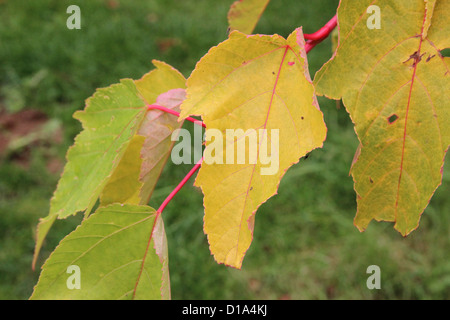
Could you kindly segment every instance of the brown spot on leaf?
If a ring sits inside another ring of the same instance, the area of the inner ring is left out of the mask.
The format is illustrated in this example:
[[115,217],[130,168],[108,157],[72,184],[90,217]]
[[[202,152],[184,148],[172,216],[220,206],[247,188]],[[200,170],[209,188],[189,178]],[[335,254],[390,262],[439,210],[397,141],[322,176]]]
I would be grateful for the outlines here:
[[418,63],[422,60],[422,57],[427,53],[420,54],[420,52],[418,51],[416,51],[405,61],[402,63],[407,63],[408,61],[413,60],[413,65],[412,63],[411,67],[416,67]]

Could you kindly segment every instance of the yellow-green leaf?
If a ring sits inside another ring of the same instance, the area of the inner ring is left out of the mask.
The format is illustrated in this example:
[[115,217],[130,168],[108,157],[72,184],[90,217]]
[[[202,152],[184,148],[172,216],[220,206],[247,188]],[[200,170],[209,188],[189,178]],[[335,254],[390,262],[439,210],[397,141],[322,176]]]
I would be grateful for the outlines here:
[[103,190],[100,196],[100,203],[102,207],[113,203],[132,204],[143,204],[139,194],[142,184],[139,180],[140,171],[141,171],[142,160],[140,156],[142,147],[146,138],[136,134],[132,139],[125,153],[111,177],[109,178],[108,183]]
[[[271,36],[259,35],[249,36],[236,31],[232,32],[228,40],[213,48],[199,62],[187,83],[187,98],[182,105],[181,119],[191,114],[201,116],[207,128],[205,158],[195,182],[203,191],[205,208],[204,229],[208,237],[210,248],[217,262],[239,268],[253,238],[254,214],[260,205],[276,194],[281,179],[289,167],[298,162],[300,158],[315,148],[321,147],[326,135],[326,129],[321,111],[319,109],[309,75],[302,31],[298,28],[286,39],[277,35]],[[231,129],[241,129],[237,136],[229,140],[233,148],[238,140],[247,141],[246,136],[258,131],[263,133],[264,139],[259,139],[254,152],[250,153],[249,143],[239,147],[231,163],[225,161],[227,137],[226,132]],[[223,164],[208,161],[207,152],[218,142],[212,139],[212,128],[222,134],[220,141],[224,147],[215,151],[222,155]],[[261,162],[261,156],[264,151],[271,150],[272,146],[279,149],[272,153],[274,162],[270,164]],[[239,152],[244,152],[247,161],[239,165],[236,158]]]
[[60,219],[84,210],[89,211],[94,205],[108,178],[119,162],[132,138],[138,129],[146,112],[146,104],[140,97],[133,80],[127,79],[118,84],[97,91],[92,98],[88,98],[85,110],[75,112],[74,117],[81,121],[84,130],[75,138],[75,144],[69,150],[67,156],[68,161],[51,202],[50,214],[56,214]]
[[[171,139],[172,132],[184,124],[179,122],[176,116],[156,109],[149,109],[136,135],[131,142],[121,161],[108,182],[101,195],[101,205],[106,205],[114,203],[147,204],[171,151],[174,142]],[[159,68],[167,68],[167,74],[173,78],[166,78],[160,87],[155,86],[155,79],[151,79],[151,73],[136,82],[138,90],[144,92],[144,98],[148,98],[148,104],[154,104],[179,112],[180,105],[185,98],[185,78],[170,66],[163,64]],[[154,94],[171,87],[169,91],[162,93],[153,102]]]
[[260,18],[268,4],[270,0],[236,0],[229,9],[228,16],[229,30],[232,31],[237,30],[247,34],[251,34],[256,26]]
[[49,300],[84,299],[88,300],[103,299],[170,299],[167,245],[162,219],[154,209],[146,206],[126,205],[116,204],[99,209],[82,223],[77,229],[64,238],[43,266],[39,280],[30,299]]
[[450,46],[450,24],[447,16],[450,11],[450,1],[444,0],[429,1],[425,0],[376,1],[376,5],[380,8],[380,29],[368,27],[367,21],[374,13],[368,14],[367,9],[374,1],[354,1],[342,0],[338,11],[340,34],[339,46],[335,55],[316,75],[315,82],[317,93],[335,99],[342,99],[351,117],[361,144],[351,170],[355,183],[358,206],[355,224],[360,230],[365,230],[372,219],[395,222],[395,229],[405,236],[418,227],[421,215],[442,179],[443,162],[450,143],[450,59],[442,56],[440,51]]
[[[57,218],[63,219],[78,212],[85,211],[87,216],[119,164],[133,138],[138,131],[147,113],[147,105],[154,103],[159,95],[173,89],[185,86],[185,79],[179,72],[165,63],[154,60],[155,69],[136,81],[129,79],[122,80],[120,84],[116,84],[106,88],[98,89],[94,95],[86,101],[86,110],[76,112],[74,117],[82,122],[83,130],[75,139],[75,143],[69,150],[67,154],[67,163],[51,202],[50,213],[46,218],[40,220],[37,228],[35,253],[33,260],[33,268],[45,237]],[[125,163],[119,168],[118,173],[112,178],[111,185],[107,187],[106,203],[120,202],[128,197],[134,197],[134,201],[126,201],[134,204],[138,200],[136,190],[130,189],[122,193],[119,186],[116,182],[118,176],[125,176],[130,169],[130,175],[140,176],[135,167],[127,167]],[[127,185],[122,187],[139,188],[140,183],[129,178]],[[131,159],[128,155],[125,159],[130,165],[139,164],[139,159]],[[128,150],[133,153],[137,151],[138,146],[134,145]],[[144,198],[139,194],[140,204]],[[149,185],[145,190],[154,190]],[[147,191],[145,201],[149,195]]]

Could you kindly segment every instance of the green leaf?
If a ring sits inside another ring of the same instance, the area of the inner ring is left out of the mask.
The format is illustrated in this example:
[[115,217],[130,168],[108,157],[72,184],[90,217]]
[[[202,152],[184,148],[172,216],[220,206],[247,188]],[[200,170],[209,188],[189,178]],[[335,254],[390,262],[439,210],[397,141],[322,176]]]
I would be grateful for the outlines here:
[[369,0],[357,1],[342,0],[338,12],[340,33],[338,49],[333,58],[317,73],[314,81],[317,93],[335,99],[341,98],[353,121],[360,143],[351,171],[355,184],[358,206],[355,224],[361,231],[366,229],[372,219],[395,222],[395,228],[403,235],[407,235],[418,227],[420,218],[436,189],[441,184],[444,159],[450,144],[450,59],[441,55],[440,51],[450,46],[450,24],[447,16],[450,11],[450,1],[403,0],[399,1],[377,1],[376,5],[380,7],[381,29],[368,29],[367,20],[373,15],[367,13],[367,8],[375,2]]
[[236,0],[229,9],[228,16],[229,30],[232,31],[236,30],[247,34],[251,34],[256,26],[260,18],[268,4],[270,0]]
[[[137,194],[135,188],[141,188],[140,182],[129,178],[126,186],[132,188],[123,193],[117,190],[117,179],[128,174],[137,178],[139,172],[135,166],[139,164],[139,159],[132,159],[140,146],[133,144],[129,149],[129,144],[138,132],[147,112],[147,105],[155,103],[158,96],[172,89],[185,87],[185,78],[176,70],[165,63],[154,60],[155,69],[136,81],[129,79],[122,80],[120,84],[116,84],[106,88],[100,89],[87,101],[85,110],[76,112],[74,117],[81,121],[84,129],[75,139],[75,143],[69,150],[67,154],[67,163],[51,202],[50,212],[47,218],[41,219],[38,225],[36,237],[36,246],[33,261],[33,268],[44,240],[56,218],[62,219],[84,210],[87,216],[107,184],[111,182],[104,194],[104,204],[122,201],[142,204],[147,202],[156,181],[147,184],[145,197]],[[114,174],[127,150],[132,154],[127,155],[118,172]],[[124,198],[133,197],[130,201]],[[134,143],[143,143],[141,140]],[[177,122],[176,117],[172,121]]]
[[97,90],[93,97],[87,100],[87,105],[84,111],[79,111],[74,114],[75,118],[81,121],[84,130],[76,137],[74,146],[69,149],[67,156],[68,161],[51,202],[50,214],[56,214],[60,219],[84,210],[90,211],[104,187],[108,178],[119,162],[132,138],[138,130],[146,112],[146,104],[140,97],[133,80],[127,79],[118,84],[106,88]]
[[[228,40],[213,48],[201,59],[188,81],[187,98],[182,105],[181,119],[191,115],[200,115],[207,127],[204,160],[194,185],[200,186],[204,195],[205,216],[204,221],[204,230],[207,235],[211,251],[217,261],[240,269],[245,254],[252,241],[254,224],[254,216],[258,207],[276,193],[281,179],[289,167],[313,149],[321,147],[326,135],[326,127],[315,96],[308,69],[302,30],[298,29],[285,39],[280,36],[248,36],[237,31],[232,32]],[[208,161],[210,149],[220,141],[220,147],[214,153],[220,155],[222,163]],[[227,141],[231,142],[232,149],[236,144],[238,149],[231,164],[224,157],[227,153]],[[259,139],[257,145],[250,150],[250,143],[245,143],[247,134]],[[262,156],[269,149],[273,159],[270,164],[263,163]],[[237,136],[227,139],[227,131],[233,129],[242,131]],[[237,153],[244,153],[246,161],[240,165],[236,159]],[[221,132],[221,137],[212,138],[212,128]],[[242,147],[238,140],[242,141],[246,144]],[[273,152],[272,146],[279,148]]]
[[[43,266],[39,280],[30,299],[55,299],[59,300],[68,299],[85,299],[89,300],[104,299],[170,299],[167,246],[162,219],[153,208],[147,206],[125,205],[116,204],[99,209],[82,223],[77,229],[64,238]],[[71,266],[79,267],[79,273],[70,274]],[[79,283],[79,290],[70,285]]]
[[[171,114],[155,109],[148,111],[142,124],[129,146],[124,156],[103,191],[101,197],[101,206],[114,203],[147,204],[162,171],[167,161],[174,143],[170,138],[174,130],[182,126],[184,122],[178,122],[178,118]],[[179,112],[179,108],[185,97],[185,90],[181,88],[170,90],[160,95],[156,100],[155,104]],[[185,80],[183,77],[180,82],[175,84],[181,87],[185,87]]]
[[139,180],[139,175],[141,170],[142,160],[140,156],[142,147],[146,138],[136,134],[132,139],[125,153],[111,177],[109,178],[108,183],[103,190],[100,196],[100,205],[104,206],[115,203],[130,204],[144,204],[148,201],[143,202],[139,194],[142,184]]
[[98,89],[94,95],[87,100],[85,110],[76,112],[74,117],[82,122],[83,130],[75,139],[75,143],[69,150],[67,154],[67,163],[52,199],[48,217],[40,220],[37,228],[36,245],[33,263],[33,269],[43,241],[56,218],[65,218],[78,212],[86,210],[86,216],[95,204],[109,177],[118,164],[145,115],[146,109],[146,103],[141,99],[132,79],[127,79],[107,88]]

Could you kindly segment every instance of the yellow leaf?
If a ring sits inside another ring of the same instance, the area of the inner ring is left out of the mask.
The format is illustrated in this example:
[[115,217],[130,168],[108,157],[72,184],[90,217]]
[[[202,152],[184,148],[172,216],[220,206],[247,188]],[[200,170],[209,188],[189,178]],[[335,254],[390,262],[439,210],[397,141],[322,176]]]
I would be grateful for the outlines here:
[[[181,119],[191,115],[200,115],[207,127],[204,161],[195,182],[203,190],[205,207],[204,230],[207,235],[211,251],[217,262],[239,268],[253,238],[254,214],[260,205],[276,194],[281,179],[289,167],[313,149],[321,147],[326,135],[326,128],[314,92],[309,75],[302,31],[298,29],[286,39],[278,35],[270,36],[260,35],[248,36],[236,31],[232,32],[228,40],[213,48],[201,60],[187,82],[187,98],[181,107]],[[271,163],[263,161],[262,155],[267,153],[273,158]],[[235,130],[236,137],[226,136],[228,130]],[[239,164],[239,152],[245,155],[245,161]],[[222,156],[223,164],[209,160]],[[237,151],[231,155],[231,149],[237,145]],[[258,141],[256,145],[249,142],[254,138]],[[213,153],[211,147],[221,145]],[[231,148],[227,150],[227,141]]]
[[355,224],[360,230],[365,230],[372,219],[395,222],[395,229],[405,236],[418,227],[420,217],[442,179],[443,162],[450,143],[450,59],[442,56],[440,51],[450,46],[450,27],[448,17],[450,2],[446,0],[436,1],[427,0],[377,1],[376,5],[380,8],[381,29],[369,28],[366,22],[370,15],[366,10],[374,1],[354,1],[342,0],[338,12],[340,33],[339,46],[335,55],[316,75],[314,82],[318,93],[334,99],[342,98],[355,126],[361,146],[351,170],[355,183],[358,206]]

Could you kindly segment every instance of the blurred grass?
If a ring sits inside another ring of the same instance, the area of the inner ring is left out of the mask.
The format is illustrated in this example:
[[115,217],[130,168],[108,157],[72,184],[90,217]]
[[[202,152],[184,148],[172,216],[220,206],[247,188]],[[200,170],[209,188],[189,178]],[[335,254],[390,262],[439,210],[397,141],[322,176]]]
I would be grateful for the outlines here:
[[[356,209],[352,180],[348,173],[357,142],[350,120],[342,106],[338,110],[336,102],[319,99],[328,127],[328,137],[323,149],[312,152],[309,158],[292,167],[281,182],[278,194],[261,207],[257,213],[254,240],[245,258],[242,270],[235,270],[216,264],[209,252],[206,236],[202,232],[203,216],[202,197],[199,190],[191,186],[185,187],[166,209],[164,215],[169,247],[172,293],[173,299],[450,299],[450,260],[448,254],[450,243],[450,185],[449,164],[444,168],[444,181],[423,215],[420,228],[404,239],[387,223],[372,223],[366,232],[361,233],[352,225]],[[163,60],[178,69],[187,77],[199,59],[213,46],[226,39],[226,13],[232,1],[193,0],[189,1],[160,0],[110,1],[4,0],[0,3],[0,103],[12,111],[26,107],[41,110],[50,117],[60,119],[64,127],[64,143],[60,146],[53,146],[52,153],[61,159],[81,127],[71,116],[74,111],[83,108],[84,102],[99,87],[107,86],[124,78],[139,78],[152,68],[151,59]],[[38,148],[32,150],[30,168],[23,169],[7,159],[0,162],[0,299],[28,299],[40,273],[31,271],[34,229],[39,218],[47,214],[51,197],[59,176],[47,172],[44,151]],[[255,32],[287,36],[295,28],[302,25],[305,33],[313,33],[332,17],[338,4],[338,0],[299,1],[293,0],[273,0],[269,5]],[[157,207],[190,167],[170,165],[166,169],[150,204]],[[81,216],[58,222],[50,233],[39,261],[39,267],[59,241],[79,223]],[[331,56],[331,43],[328,38],[308,55],[312,76]],[[80,5],[82,17],[82,30],[66,29],[66,8],[71,4]],[[371,291],[366,288],[367,267],[373,264],[380,266],[382,274],[382,289]]]

